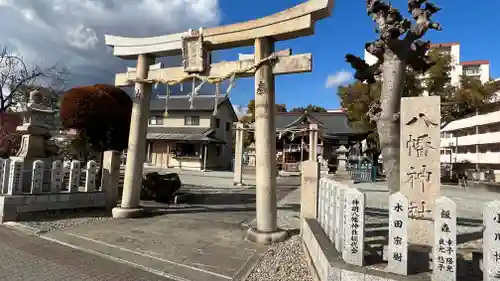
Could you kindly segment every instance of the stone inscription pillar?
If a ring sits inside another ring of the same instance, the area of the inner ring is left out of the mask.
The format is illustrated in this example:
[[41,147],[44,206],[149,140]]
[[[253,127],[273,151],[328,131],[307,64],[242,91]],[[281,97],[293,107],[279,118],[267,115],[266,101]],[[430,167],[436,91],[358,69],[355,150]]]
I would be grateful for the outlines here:
[[[256,165],[256,211],[257,227],[249,230],[246,238],[257,243],[269,244],[282,241],[286,239],[287,233],[277,228],[277,208],[276,185],[276,139],[275,116],[275,92],[274,77],[271,63],[266,63],[259,68],[255,74],[255,131]],[[274,43],[271,38],[259,38],[255,40],[255,54],[254,58],[256,62],[269,56],[274,50]]]
[[243,165],[242,161],[243,151],[243,124],[239,122],[238,121],[235,134],[236,138],[235,139],[235,151],[234,172],[234,185],[237,186],[242,186],[243,184],[242,179]]
[[[128,145],[125,174],[124,185],[121,206],[113,209],[112,213],[114,218],[123,218],[138,217],[143,215],[144,211],[140,206],[140,191],[142,183],[143,169],[146,147],[146,136],[149,114],[149,108],[152,89],[152,85],[144,83],[135,83],[135,91],[138,97],[134,99],[131,118],[129,140]],[[145,80],[148,76],[149,66],[154,64],[154,57],[143,54],[138,56],[137,69],[137,78]]]
[[409,214],[411,218],[408,231],[409,235],[408,243],[432,246],[433,238],[433,228],[430,220],[434,206],[434,202],[440,195],[440,100],[438,96],[428,96],[426,97],[407,97],[401,99],[401,132],[400,145],[401,149],[400,168],[400,192],[409,199]]
[[318,128],[317,124],[309,124],[309,148],[310,146],[309,153],[309,160],[316,161],[318,161],[317,156],[318,136]]

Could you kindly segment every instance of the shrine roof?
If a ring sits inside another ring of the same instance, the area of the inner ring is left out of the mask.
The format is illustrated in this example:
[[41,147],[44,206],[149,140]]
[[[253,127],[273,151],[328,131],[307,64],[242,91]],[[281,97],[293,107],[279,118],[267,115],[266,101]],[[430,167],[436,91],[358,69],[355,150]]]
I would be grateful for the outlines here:
[[346,113],[337,111],[338,112],[308,112],[304,113],[298,112],[282,112],[276,114],[276,129],[281,130],[293,128],[307,128],[309,123],[314,123],[318,124],[318,129],[327,135],[356,135],[365,132],[359,132],[355,130],[350,126]]

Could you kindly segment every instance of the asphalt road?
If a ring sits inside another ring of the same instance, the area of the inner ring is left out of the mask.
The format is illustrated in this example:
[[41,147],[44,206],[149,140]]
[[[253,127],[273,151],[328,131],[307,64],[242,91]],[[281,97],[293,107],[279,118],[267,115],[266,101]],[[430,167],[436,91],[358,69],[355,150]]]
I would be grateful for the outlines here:
[[13,229],[0,225],[0,280],[19,281],[81,281],[116,281],[120,280],[125,281],[141,280],[156,281],[174,281],[171,279],[166,278],[95,255],[84,252],[52,242],[46,240],[33,235],[25,234]]

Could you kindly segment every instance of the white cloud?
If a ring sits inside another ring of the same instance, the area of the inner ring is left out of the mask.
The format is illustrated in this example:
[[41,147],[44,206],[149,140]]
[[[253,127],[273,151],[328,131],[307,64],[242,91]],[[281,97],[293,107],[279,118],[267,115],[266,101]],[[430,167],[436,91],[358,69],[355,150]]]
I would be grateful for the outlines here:
[[233,109],[234,109],[237,116],[244,116],[246,115],[248,110],[247,106],[241,105],[234,105],[233,103]]
[[83,25],[79,25],[79,26],[72,30],[68,32],[66,40],[70,45],[80,49],[94,49],[99,41],[97,37],[96,33],[93,29],[84,27]]
[[126,61],[113,57],[110,50],[104,44],[104,34],[123,36],[155,36],[184,31],[190,28],[206,27],[218,24],[220,14],[218,0],[58,0],[0,0],[0,23],[3,23],[0,32],[0,45],[9,47],[12,51],[19,52],[28,63],[42,64],[48,66],[58,62],[67,67],[71,74],[69,85],[76,85],[100,83],[112,83],[113,73],[126,71]]
[[325,85],[326,88],[336,88],[349,82],[352,80],[352,73],[344,70],[343,70],[333,74],[330,74],[327,78]]

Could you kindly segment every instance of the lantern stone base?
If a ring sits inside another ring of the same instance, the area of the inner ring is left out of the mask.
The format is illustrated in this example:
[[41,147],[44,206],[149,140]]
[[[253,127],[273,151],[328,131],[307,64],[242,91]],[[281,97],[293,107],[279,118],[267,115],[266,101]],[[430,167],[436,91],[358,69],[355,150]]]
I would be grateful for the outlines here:
[[139,218],[143,217],[147,215],[147,213],[144,209],[140,207],[136,208],[128,208],[116,207],[112,209],[112,214],[113,218],[117,219],[134,218]]
[[248,230],[246,237],[247,240],[257,243],[267,245],[273,244],[285,241],[289,236],[287,232],[283,230],[279,229],[273,232],[262,232],[253,227]]

